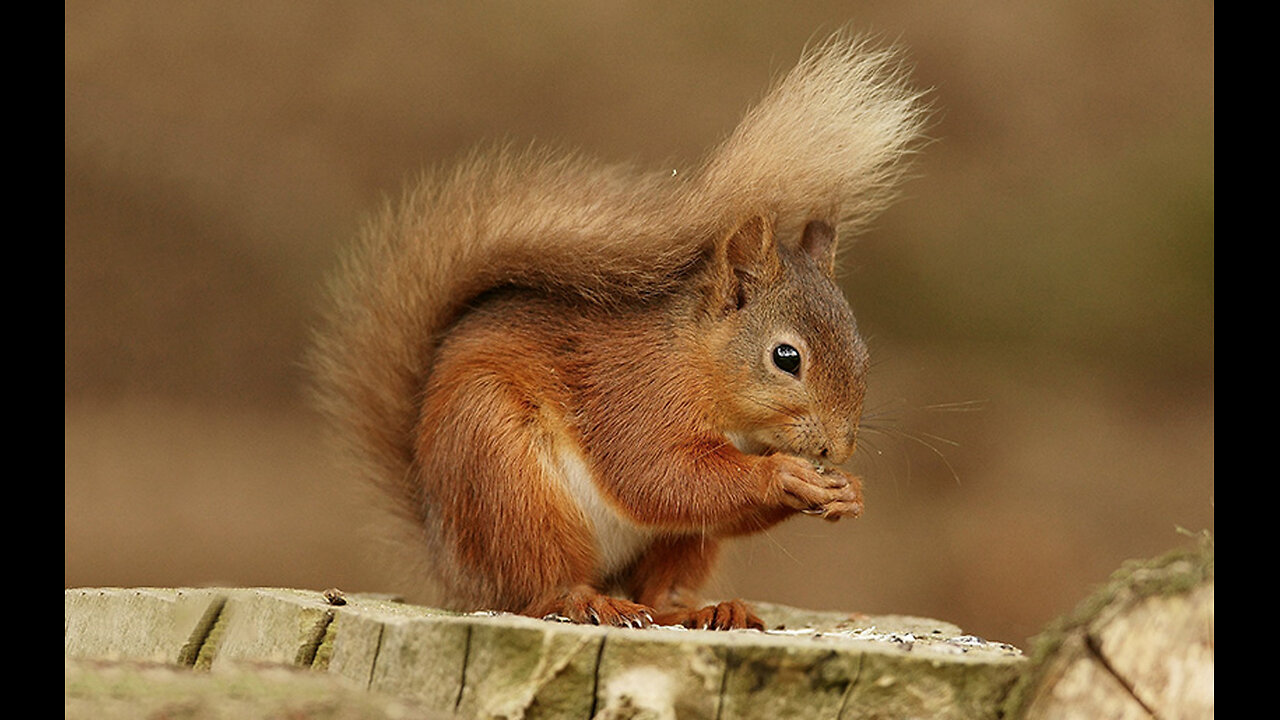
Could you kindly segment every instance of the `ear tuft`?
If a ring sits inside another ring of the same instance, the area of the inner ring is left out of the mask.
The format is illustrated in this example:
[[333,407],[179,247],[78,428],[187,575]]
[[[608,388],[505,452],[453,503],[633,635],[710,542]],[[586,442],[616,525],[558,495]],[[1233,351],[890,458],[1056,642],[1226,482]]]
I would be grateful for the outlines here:
[[805,225],[800,241],[800,247],[822,270],[829,278],[834,275],[836,247],[836,231],[832,225],[824,220],[812,220]]
[[728,312],[742,308],[750,299],[756,286],[775,277],[780,270],[781,264],[776,246],[773,218],[761,215],[755,215],[739,225],[734,231],[722,237],[715,245],[713,262],[718,293],[722,310]]
[[735,271],[758,275],[770,259],[776,259],[773,244],[774,237],[772,223],[760,216],[755,216],[742,223],[724,242],[724,257],[728,267]]

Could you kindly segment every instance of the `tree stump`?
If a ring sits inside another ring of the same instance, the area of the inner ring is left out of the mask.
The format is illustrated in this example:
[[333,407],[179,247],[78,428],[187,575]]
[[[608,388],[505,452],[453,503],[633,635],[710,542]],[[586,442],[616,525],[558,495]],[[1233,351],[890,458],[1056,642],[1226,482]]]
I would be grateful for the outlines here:
[[256,717],[395,718],[433,717],[622,719],[627,718],[1025,718],[1029,720],[1089,718],[1213,718],[1214,573],[1212,537],[1205,534],[1194,547],[1151,561],[1128,563],[1079,608],[1037,638],[1031,662],[1012,646],[984,641],[944,622],[901,616],[854,616],[755,604],[771,631],[710,632],[665,628],[599,628],[506,615],[452,613],[376,597],[281,589],[68,589],[64,595],[65,704],[67,718],[183,717],[195,720]]
[[1144,719],[1212,718],[1214,714],[1214,570],[1212,537],[1206,534],[1194,546],[1154,560],[1128,563],[1071,615],[1058,621],[1035,640],[1032,664],[1010,700],[1010,717],[1024,717],[1029,720]]
[[975,638],[946,623],[902,616],[856,617],[757,604],[757,611],[774,630],[717,632],[662,628],[632,629],[590,627],[507,615],[457,614],[358,595],[333,605],[319,592],[278,589],[73,589],[65,591],[66,716],[108,717],[110,707],[185,717],[279,717],[284,709],[322,717],[429,717],[448,715],[485,718],[883,718],[888,717],[995,718],[1026,661],[1016,648]]

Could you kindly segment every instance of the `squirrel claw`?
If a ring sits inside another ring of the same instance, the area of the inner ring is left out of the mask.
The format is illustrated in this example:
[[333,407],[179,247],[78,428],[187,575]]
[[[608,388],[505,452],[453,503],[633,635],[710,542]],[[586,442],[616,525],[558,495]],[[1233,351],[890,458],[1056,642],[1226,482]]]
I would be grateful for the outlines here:
[[643,628],[653,623],[651,611],[647,606],[602,594],[587,586],[578,586],[535,607],[528,613],[536,617],[541,617],[549,614],[559,616],[576,623],[604,626]]

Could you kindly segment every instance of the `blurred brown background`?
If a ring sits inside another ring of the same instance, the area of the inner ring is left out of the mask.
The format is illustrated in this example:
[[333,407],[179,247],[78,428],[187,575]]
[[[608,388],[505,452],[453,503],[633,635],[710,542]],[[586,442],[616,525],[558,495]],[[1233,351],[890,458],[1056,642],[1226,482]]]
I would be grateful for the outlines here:
[[974,633],[1018,643],[1077,602],[1125,558],[1156,554],[1184,542],[1177,529],[1213,529],[1214,6],[1200,1],[676,3],[604,2],[72,2],[65,3],[64,538],[66,585],[258,584],[393,592],[408,587],[401,572],[383,563],[376,512],[324,451],[319,423],[306,404],[301,360],[326,271],[366,214],[422,167],[447,160],[486,139],[542,140],[648,166],[686,165],[733,128],[740,114],[809,42],[843,26],[872,31],[905,47],[936,108],[932,138],[901,201],[844,255],[847,289],[876,359],[863,458],[869,505],[864,519],[832,525],[801,518],[731,549],[712,592],[825,608],[922,614],[953,620]]

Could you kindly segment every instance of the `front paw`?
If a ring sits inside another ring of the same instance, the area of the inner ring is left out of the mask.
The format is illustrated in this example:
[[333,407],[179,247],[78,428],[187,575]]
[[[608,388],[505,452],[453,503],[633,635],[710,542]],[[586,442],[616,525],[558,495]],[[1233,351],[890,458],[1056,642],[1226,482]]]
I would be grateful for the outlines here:
[[836,521],[844,517],[857,518],[863,513],[864,504],[861,479],[836,468],[817,468],[819,475],[828,478],[830,482],[836,483],[834,490],[835,497],[815,508],[803,510],[806,514],[817,515],[828,521]]
[[784,455],[772,455],[765,460],[773,465],[780,503],[789,508],[834,521],[844,517],[857,517],[862,513],[863,505],[862,484],[859,478],[836,468],[819,468],[803,458]]
[[742,600],[732,600],[704,607],[700,609],[684,608],[676,608],[658,613],[655,617],[655,623],[659,625],[680,626],[692,629],[724,630],[741,629],[764,630],[764,623]]

